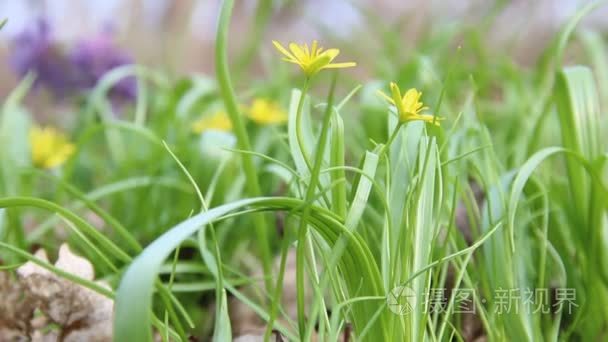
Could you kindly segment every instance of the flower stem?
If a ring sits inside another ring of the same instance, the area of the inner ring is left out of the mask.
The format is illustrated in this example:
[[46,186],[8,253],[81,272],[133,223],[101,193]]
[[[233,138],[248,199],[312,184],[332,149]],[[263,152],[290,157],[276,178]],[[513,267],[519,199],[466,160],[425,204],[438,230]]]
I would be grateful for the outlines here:
[[[228,114],[232,123],[234,132],[237,138],[239,149],[248,151],[252,150],[245,124],[239,111],[234,91],[232,85],[228,66],[227,47],[228,29],[234,3],[234,0],[224,0],[220,12],[216,43],[216,72],[221,94]],[[268,238],[268,234],[266,220],[262,214],[253,214],[253,220],[257,237],[257,241],[265,275],[271,274],[271,253]],[[247,190],[250,196],[255,197],[262,195],[255,166],[251,157],[249,154],[241,154],[246,181]],[[267,292],[272,292],[272,283],[270,277],[264,277]]]
[[[309,157],[309,154],[304,143],[302,128],[303,107],[305,100],[307,94],[310,87],[311,79],[310,77],[306,77],[304,84],[301,91],[301,95],[299,100],[297,109],[296,114],[296,120],[295,131],[297,143],[303,159],[304,160],[308,170],[310,172],[312,171],[313,167]],[[323,198],[326,204],[329,206],[331,202],[325,193],[323,193]],[[322,184],[318,183],[317,184],[319,191],[323,192]]]
[[318,184],[320,172],[332,114],[334,93],[337,78],[337,74],[334,74],[323,119],[322,127],[317,145],[314,164],[311,173],[310,181],[306,192],[305,199],[307,203],[303,210],[298,231],[298,241],[296,253],[296,279],[298,323],[300,338],[304,338],[306,333],[305,298],[305,290],[304,267],[306,247],[307,225],[308,218],[310,211],[310,206],[315,196],[315,190]]
[[303,106],[310,84],[310,79],[308,76],[305,81],[301,91],[301,95],[299,100],[296,115],[296,136],[299,148],[302,154],[304,160],[308,168],[309,172],[312,171],[312,166],[305,146],[303,141],[302,132],[302,116]]
[[397,136],[403,123],[402,124],[401,122],[397,124],[390,136],[387,142],[382,148],[382,149],[379,154],[380,158],[384,153],[387,153],[390,146],[392,144],[394,140]]

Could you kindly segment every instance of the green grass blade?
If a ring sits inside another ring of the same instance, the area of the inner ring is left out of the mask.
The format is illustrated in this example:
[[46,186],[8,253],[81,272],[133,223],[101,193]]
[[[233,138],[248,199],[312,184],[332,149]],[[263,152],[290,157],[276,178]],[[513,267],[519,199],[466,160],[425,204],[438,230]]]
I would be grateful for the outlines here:
[[366,207],[373,183],[369,180],[374,178],[378,164],[379,157],[376,153],[367,151],[364,158],[362,170],[366,177],[361,177],[356,188],[354,197],[346,217],[345,226],[352,230],[356,229]]
[[[343,121],[337,110],[332,116],[331,121],[331,133],[330,156],[330,167],[341,167],[345,166],[344,127]],[[334,187],[332,191],[332,209],[341,217],[346,217],[347,207],[347,201],[346,197],[347,193],[345,182],[341,182]],[[345,173],[343,169],[336,169],[330,173],[332,183],[345,178]]]
[[[239,149],[244,150],[252,150],[249,137],[244,122],[244,120],[239,110],[230,75],[228,63],[228,30],[234,4],[234,0],[224,0],[220,10],[216,42],[216,74],[224,105],[232,123],[234,132],[237,138]],[[265,274],[271,274],[271,252],[269,242],[270,235],[265,217],[262,215],[255,215],[253,218],[257,237],[257,241],[264,271]],[[257,172],[251,156],[244,154],[241,158],[246,179],[246,185],[248,194],[253,197],[261,196],[261,191]],[[266,278],[266,289],[271,292],[272,286],[272,282]]]
[[220,307],[219,311],[220,315],[216,319],[216,324],[214,333],[213,337],[213,341],[221,342],[226,341],[232,341],[232,333],[231,329],[230,318],[228,314],[228,309],[226,291],[225,289],[221,289],[221,296],[219,300],[220,303],[218,304]]

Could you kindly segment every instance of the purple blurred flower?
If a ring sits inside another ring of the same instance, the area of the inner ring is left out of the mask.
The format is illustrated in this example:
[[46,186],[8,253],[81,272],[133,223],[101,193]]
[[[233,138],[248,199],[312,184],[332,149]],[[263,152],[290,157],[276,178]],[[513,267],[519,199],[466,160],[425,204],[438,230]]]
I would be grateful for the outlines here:
[[[22,77],[30,71],[36,74],[36,85],[42,85],[46,87],[59,97],[78,93],[92,89],[103,76],[107,72],[117,67],[134,63],[132,58],[116,46],[113,41],[110,32],[105,31],[92,37],[81,39],[68,51],[62,48],[53,37],[48,22],[44,19],[39,19],[34,26],[18,35],[14,41],[10,63],[16,73]],[[137,92],[137,85],[134,76],[119,81],[111,90],[109,95],[113,101],[133,100]]]
[[[103,77],[105,73],[117,67],[125,65],[133,64],[133,59],[128,55],[117,47],[112,39],[111,35],[106,31],[92,37],[79,41],[70,53],[69,59],[77,72],[79,84],[82,88],[89,89],[94,87],[99,80]],[[137,85],[134,77],[128,77],[115,84],[110,93],[113,100],[131,100],[135,98],[137,91]]]
[[15,38],[9,59],[10,64],[17,74],[22,77],[32,70],[36,75],[35,86],[42,85],[49,88],[57,95],[62,96],[72,92],[76,84],[76,78],[72,67],[69,62],[65,57],[65,53],[53,38],[47,21],[43,19],[39,19],[33,27],[21,33]]

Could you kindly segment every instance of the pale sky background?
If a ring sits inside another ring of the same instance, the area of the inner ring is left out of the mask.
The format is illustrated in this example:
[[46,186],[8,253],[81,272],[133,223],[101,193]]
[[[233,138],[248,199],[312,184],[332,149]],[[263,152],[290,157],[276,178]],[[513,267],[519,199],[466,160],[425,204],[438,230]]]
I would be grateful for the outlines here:
[[[209,55],[212,51],[217,16],[220,0],[0,0],[0,19],[5,17],[10,20],[0,33],[0,64],[6,59],[11,38],[32,24],[35,19],[43,15],[49,19],[54,35],[61,41],[69,42],[111,27],[118,43],[134,55],[139,63],[155,65],[173,65],[173,69],[205,71],[213,70]],[[268,30],[266,40],[274,39],[300,41],[321,38],[320,26],[330,27],[333,34],[347,40],[356,40],[369,24],[358,8],[362,7],[374,11],[386,24],[409,17],[404,39],[408,39],[423,27],[432,27],[436,24],[460,20],[467,22],[481,18],[490,0],[295,0],[297,6],[285,7],[286,0],[277,0],[275,12]],[[494,27],[487,37],[488,43],[499,44],[514,37],[521,41],[515,54],[534,55],[542,48],[544,42],[581,6],[589,0],[512,0],[496,19]],[[236,0],[231,43],[238,46],[247,38],[257,0]],[[604,6],[585,19],[584,26],[608,31],[608,6]],[[6,71],[0,68],[0,79],[4,79]]]
[[[55,26],[60,37],[69,39],[79,34],[107,25],[124,28],[128,23],[130,3],[137,3],[141,6],[143,22],[138,24],[156,28],[162,21],[163,13],[175,2],[194,2],[195,6],[190,19],[190,28],[195,35],[201,35],[203,39],[207,33],[213,33],[219,0],[138,0],[134,1],[126,0],[0,0],[0,16],[9,18],[11,23],[0,32],[0,37],[10,37],[21,31],[34,18],[45,12]],[[464,15],[477,5],[485,2],[477,0],[434,0],[428,1],[410,0],[298,0],[304,7],[303,13],[307,16],[313,16],[321,22],[328,24],[339,22],[337,29],[347,31],[353,26],[358,25],[361,18],[354,4],[372,4],[380,10],[385,10],[388,17],[395,13],[404,13],[416,11],[423,7],[430,7],[433,14],[443,19],[450,18],[457,18]],[[562,21],[588,0],[514,0],[506,9],[513,11],[526,10],[543,12],[535,16],[536,20]],[[608,28],[608,10],[604,9],[591,17],[588,22],[598,27]],[[253,10],[257,2],[256,0],[238,0],[236,6]],[[276,1],[279,5],[285,1]]]

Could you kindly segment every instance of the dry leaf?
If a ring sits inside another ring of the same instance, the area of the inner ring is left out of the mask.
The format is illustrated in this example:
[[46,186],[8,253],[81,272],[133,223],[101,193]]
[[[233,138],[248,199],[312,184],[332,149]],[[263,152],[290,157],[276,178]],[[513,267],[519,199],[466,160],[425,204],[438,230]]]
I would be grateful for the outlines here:
[[30,325],[29,323],[33,316],[35,308],[34,303],[28,298],[23,296],[23,290],[21,285],[17,280],[12,278],[8,272],[0,272],[0,336],[4,339],[12,341],[26,341],[30,330]]
[[[17,270],[26,294],[35,302],[38,309],[47,317],[49,321],[60,326],[63,341],[111,341],[113,304],[112,300],[96,292],[62,278],[32,262],[28,262]],[[86,280],[94,280],[94,268],[88,260],[72,253],[67,245],[63,244],[60,248],[58,258],[54,266]],[[44,341],[48,340],[48,336],[37,331],[32,337],[33,340]],[[44,251],[37,251],[36,256],[43,260],[48,260]],[[100,285],[108,287],[105,283]]]

